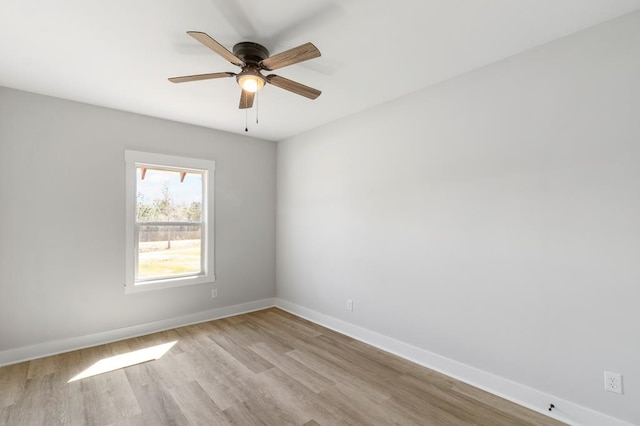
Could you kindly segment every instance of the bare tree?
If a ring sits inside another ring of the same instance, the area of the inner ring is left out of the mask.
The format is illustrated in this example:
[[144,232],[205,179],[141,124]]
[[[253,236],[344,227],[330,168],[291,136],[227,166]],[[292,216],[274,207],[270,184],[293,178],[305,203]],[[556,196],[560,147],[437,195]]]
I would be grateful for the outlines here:
[[[176,207],[173,202],[173,199],[171,195],[168,182],[164,182],[162,190],[162,197],[153,201],[157,210],[163,221],[170,222],[175,216],[177,211]],[[171,231],[172,227],[168,226],[167,229],[167,249],[171,249]]]

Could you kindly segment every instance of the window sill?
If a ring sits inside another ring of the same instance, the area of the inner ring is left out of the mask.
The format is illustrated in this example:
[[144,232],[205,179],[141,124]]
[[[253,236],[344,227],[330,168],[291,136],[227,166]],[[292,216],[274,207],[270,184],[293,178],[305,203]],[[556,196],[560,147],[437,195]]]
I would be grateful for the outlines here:
[[177,278],[157,280],[146,282],[142,282],[135,284],[129,284],[125,285],[125,294],[135,293],[172,288],[189,286],[203,284],[211,283],[215,281],[215,276],[207,275],[200,275],[202,276],[181,277]]

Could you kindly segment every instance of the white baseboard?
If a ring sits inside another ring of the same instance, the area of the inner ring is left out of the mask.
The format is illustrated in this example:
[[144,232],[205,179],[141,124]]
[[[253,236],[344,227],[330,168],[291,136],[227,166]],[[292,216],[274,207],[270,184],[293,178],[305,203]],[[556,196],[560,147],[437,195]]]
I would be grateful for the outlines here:
[[[631,426],[631,424],[588,408],[540,391],[459,362],[350,323],[276,297],[274,306],[328,328],[409,360],[423,366],[439,372],[555,419],[572,425],[591,426]],[[548,409],[550,402],[556,406],[551,413]]]
[[203,311],[183,316],[156,321],[83,336],[75,337],[42,343],[8,350],[0,351],[0,366],[7,365],[70,351],[103,344],[175,328],[255,311],[274,306],[275,298],[269,298],[261,300]]

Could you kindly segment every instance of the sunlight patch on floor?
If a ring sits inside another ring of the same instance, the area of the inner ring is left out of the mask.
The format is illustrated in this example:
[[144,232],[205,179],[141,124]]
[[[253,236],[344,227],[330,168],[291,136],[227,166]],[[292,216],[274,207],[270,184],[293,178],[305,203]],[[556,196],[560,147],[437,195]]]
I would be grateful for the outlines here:
[[149,361],[156,360],[160,358],[174,346],[178,341],[171,342],[142,349],[102,359],[69,380],[68,383],[112,371]]

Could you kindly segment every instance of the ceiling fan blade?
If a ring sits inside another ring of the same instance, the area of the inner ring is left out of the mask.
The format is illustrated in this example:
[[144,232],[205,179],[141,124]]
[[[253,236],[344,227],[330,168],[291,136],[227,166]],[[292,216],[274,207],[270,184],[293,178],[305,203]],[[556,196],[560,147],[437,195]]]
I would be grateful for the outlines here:
[[254,92],[248,92],[244,90],[242,90],[239,107],[241,109],[247,109],[252,107],[255,94]]
[[196,31],[189,31],[186,33],[194,38],[233,64],[241,67],[245,65],[244,61],[239,58],[215,40],[205,33]]
[[236,75],[236,74],[229,72],[220,72],[216,73],[212,73],[196,75],[175,77],[169,78],[168,80],[174,83],[178,83],[194,81],[213,79],[220,78],[228,77],[232,77]]
[[290,65],[308,60],[322,56],[320,52],[313,43],[306,43],[299,46],[272,56],[261,61],[260,66],[264,69],[271,71]]
[[288,79],[273,74],[266,77],[267,82],[275,86],[292,92],[299,95],[306,97],[310,99],[316,99],[321,93],[321,91],[304,85]]

